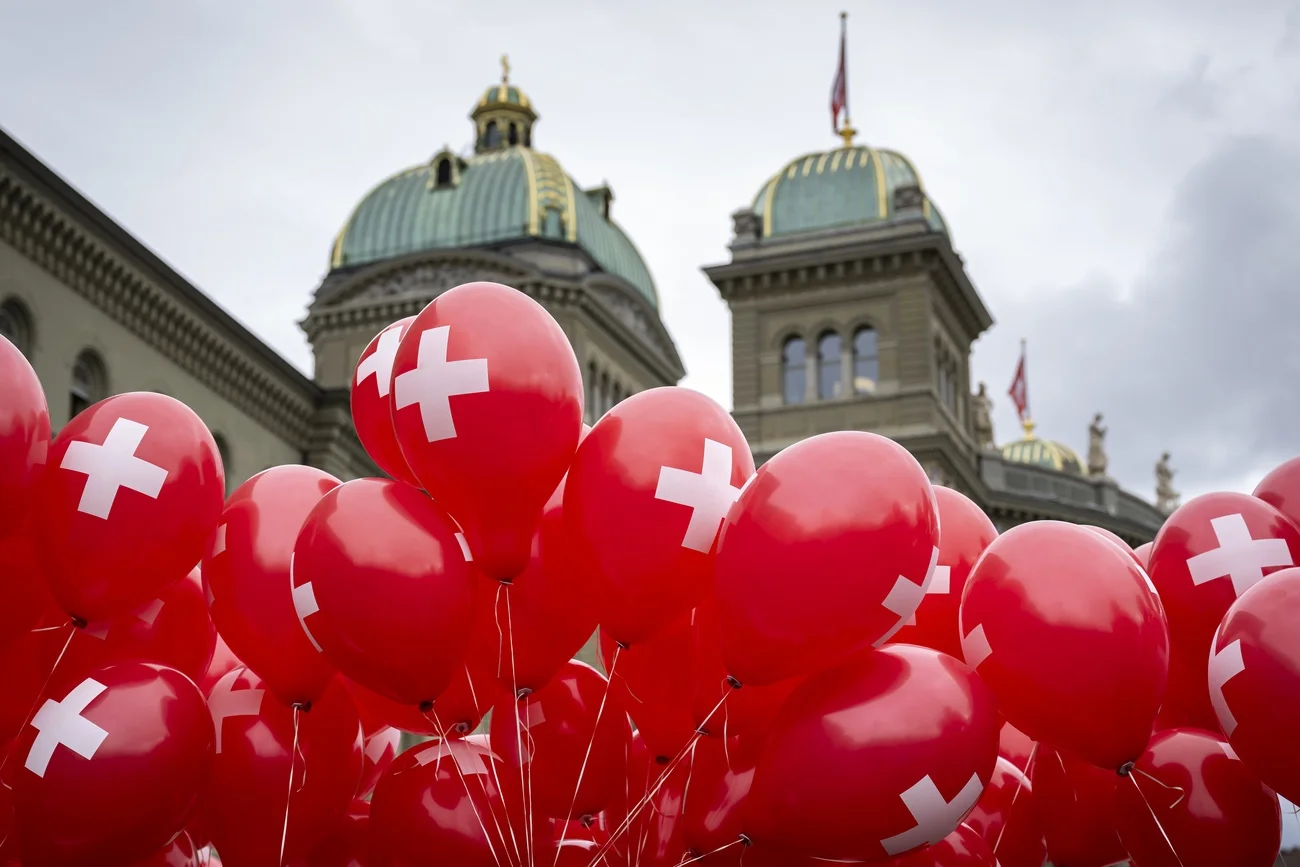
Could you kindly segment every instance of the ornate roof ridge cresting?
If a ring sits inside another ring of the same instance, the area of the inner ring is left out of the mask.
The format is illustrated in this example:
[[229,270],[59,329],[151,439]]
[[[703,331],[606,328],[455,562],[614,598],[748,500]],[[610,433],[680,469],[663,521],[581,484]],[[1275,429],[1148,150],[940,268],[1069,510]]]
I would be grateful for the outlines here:
[[[136,335],[194,378],[295,446],[304,443],[320,392],[318,386],[162,262],[130,249],[128,243],[140,243],[11,139],[0,132],[0,238]],[[213,310],[196,309],[200,297]],[[218,327],[230,332],[233,340],[217,331]],[[111,236],[119,232],[127,241]]]

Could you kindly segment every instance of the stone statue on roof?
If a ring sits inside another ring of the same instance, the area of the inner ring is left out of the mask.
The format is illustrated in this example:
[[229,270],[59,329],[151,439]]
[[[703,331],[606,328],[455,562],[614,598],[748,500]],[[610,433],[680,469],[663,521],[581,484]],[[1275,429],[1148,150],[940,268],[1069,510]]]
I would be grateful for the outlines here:
[[977,393],[971,398],[973,427],[977,446],[983,450],[995,449],[993,424],[991,416],[993,403],[987,392],[987,388],[985,382],[979,382]]
[[1170,453],[1165,451],[1155,467],[1156,483],[1156,508],[1167,514],[1175,510],[1180,504],[1181,495],[1173,487],[1173,478],[1176,472],[1170,466]]
[[1105,477],[1108,464],[1108,460],[1105,450],[1104,444],[1107,428],[1102,425],[1103,415],[1098,411],[1089,427],[1089,443],[1087,461],[1087,471],[1089,476],[1101,478]]

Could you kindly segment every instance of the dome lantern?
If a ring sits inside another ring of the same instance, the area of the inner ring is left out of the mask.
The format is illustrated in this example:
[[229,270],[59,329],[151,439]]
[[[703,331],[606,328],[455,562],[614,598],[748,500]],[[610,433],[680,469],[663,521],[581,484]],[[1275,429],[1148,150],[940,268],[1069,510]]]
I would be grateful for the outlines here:
[[538,117],[527,95],[519,87],[509,84],[510,67],[508,57],[504,54],[501,58],[502,74],[501,83],[487,88],[469,115],[475,126],[475,153],[489,153],[515,146],[532,147],[532,129]]

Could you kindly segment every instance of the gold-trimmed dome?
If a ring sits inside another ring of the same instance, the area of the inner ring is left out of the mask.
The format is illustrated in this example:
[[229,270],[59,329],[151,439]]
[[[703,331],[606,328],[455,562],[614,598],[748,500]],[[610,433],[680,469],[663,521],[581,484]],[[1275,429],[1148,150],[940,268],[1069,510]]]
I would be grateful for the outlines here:
[[1033,433],[1035,425],[1031,420],[1024,421],[1025,437],[999,447],[1004,460],[1014,463],[1043,467],[1075,475],[1084,475],[1083,463],[1076,452],[1069,446],[1059,442],[1039,438]]

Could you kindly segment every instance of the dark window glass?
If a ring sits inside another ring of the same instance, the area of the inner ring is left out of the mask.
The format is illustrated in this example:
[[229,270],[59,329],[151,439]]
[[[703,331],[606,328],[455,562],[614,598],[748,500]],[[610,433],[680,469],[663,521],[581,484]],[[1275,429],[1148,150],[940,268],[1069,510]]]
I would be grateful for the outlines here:
[[842,362],[842,341],[840,335],[834,332],[825,332],[818,341],[819,374],[818,395],[824,399],[842,397],[843,389]]
[[854,391],[858,394],[871,394],[876,391],[879,375],[879,366],[877,332],[872,327],[861,327],[854,333],[853,344]]
[[782,363],[784,402],[788,404],[799,404],[805,401],[806,389],[806,345],[804,339],[797,337],[791,337],[784,343]]

